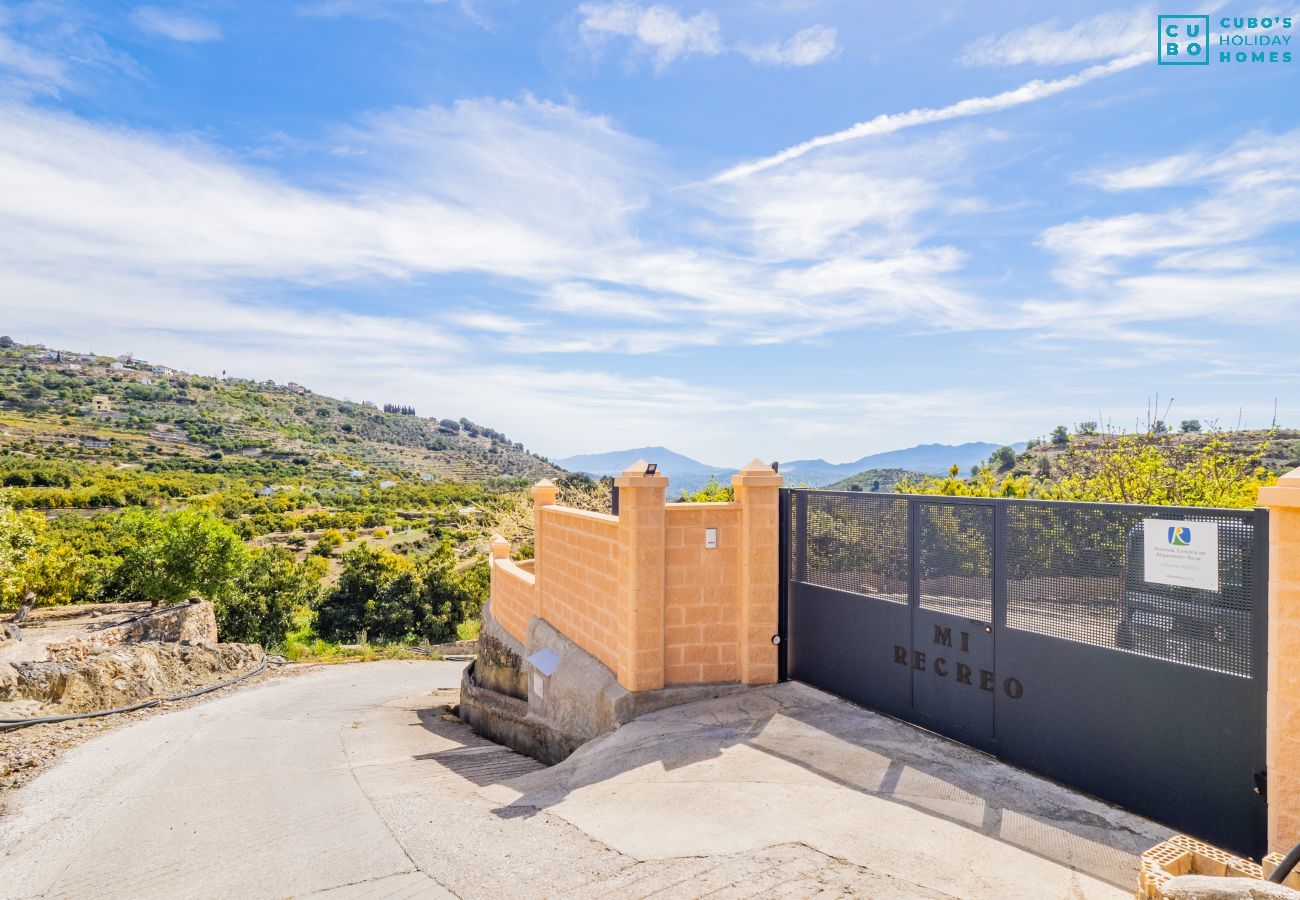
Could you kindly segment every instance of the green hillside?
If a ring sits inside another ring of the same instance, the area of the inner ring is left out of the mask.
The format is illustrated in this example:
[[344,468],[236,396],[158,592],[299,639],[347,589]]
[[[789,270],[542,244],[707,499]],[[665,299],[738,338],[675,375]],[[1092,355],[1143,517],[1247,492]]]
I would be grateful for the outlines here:
[[0,580],[0,607],[128,600],[178,602],[197,594],[213,601],[224,638],[260,642],[296,656],[339,653],[340,642],[441,642],[470,631],[487,592],[486,541],[495,532],[526,546],[532,518],[523,512],[529,481],[555,475],[564,489],[587,486],[494,429],[463,419],[419,417],[412,408],[337,400],[299,386],[204,376],[136,359],[102,357],[24,345],[0,337]]
[[116,468],[223,473],[268,480],[305,479],[315,483],[392,481],[483,481],[500,477],[536,479],[561,471],[495,430],[464,419],[434,419],[323,396],[299,386],[196,375],[138,360],[86,355],[34,346],[0,346],[0,452],[29,459],[62,460]]
[[900,468],[874,468],[868,469],[828,485],[826,490],[880,492],[892,492],[899,481],[912,480],[921,477],[920,473]]

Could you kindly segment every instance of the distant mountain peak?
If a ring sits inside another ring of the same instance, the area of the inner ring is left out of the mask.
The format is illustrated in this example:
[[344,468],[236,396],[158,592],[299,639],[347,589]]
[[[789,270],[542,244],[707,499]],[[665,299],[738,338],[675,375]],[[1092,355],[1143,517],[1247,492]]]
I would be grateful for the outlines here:
[[[820,487],[845,479],[869,469],[904,470],[925,474],[946,474],[953,464],[964,470],[982,461],[1003,444],[984,442],[967,442],[960,444],[926,443],[907,448],[870,454],[852,462],[836,464],[822,459],[794,460],[780,463],[780,471],[791,485],[803,484]],[[670,479],[670,493],[681,489],[694,490],[713,477],[723,481],[736,472],[737,468],[709,465],[661,446],[653,446],[572,456],[552,461],[564,469],[598,477],[618,475],[637,458],[656,463]],[[1010,445],[1017,450],[1023,449],[1024,443]]]

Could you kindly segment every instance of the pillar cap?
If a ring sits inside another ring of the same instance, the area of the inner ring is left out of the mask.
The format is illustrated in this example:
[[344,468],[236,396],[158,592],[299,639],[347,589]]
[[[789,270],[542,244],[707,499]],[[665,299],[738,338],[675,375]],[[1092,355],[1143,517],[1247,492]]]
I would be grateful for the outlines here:
[[638,459],[623,470],[621,474],[625,476],[640,476],[644,477],[645,470],[649,464],[645,459]]
[[1300,467],[1281,476],[1276,484],[1272,486],[1261,488],[1259,492],[1258,505],[1269,507],[1287,507],[1300,508]]
[[554,482],[548,479],[543,479],[533,485],[530,492],[535,505],[552,505],[558,500],[558,489]]
[[780,486],[783,482],[783,477],[773,471],[771,465],[756,458],[741,468],[737,474],[732,476],[731,480],[732,486]]
[[493,534],[489,542],[490,550],[490,554],[493,559],[509,557],[511,546],[509,541],[499,534]]

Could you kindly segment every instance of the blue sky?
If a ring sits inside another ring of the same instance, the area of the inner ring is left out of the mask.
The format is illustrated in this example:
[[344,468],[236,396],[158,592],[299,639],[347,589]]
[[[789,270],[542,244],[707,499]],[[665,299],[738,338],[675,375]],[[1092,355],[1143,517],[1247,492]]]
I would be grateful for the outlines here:
[[157,3],[0,2],[0,331],[51,345],[124,352],[200,371],[299,381],[322,393],[415,405],[423,415],[475,418],[550,456],[659,443],[712,463],[819,456],[838,461],[923,441],[1020,440],[1088,418],[1131,429],[1155,393],[1174,400],[1170,417],[1255,425],[1299,423],[1300,62],[1163,67],[1154,62],[1158,12],[1245,16],[1275,11],[1220,4],[1193,9],[1078,3],[842,3],[814,0],[685,3],[332,0]]

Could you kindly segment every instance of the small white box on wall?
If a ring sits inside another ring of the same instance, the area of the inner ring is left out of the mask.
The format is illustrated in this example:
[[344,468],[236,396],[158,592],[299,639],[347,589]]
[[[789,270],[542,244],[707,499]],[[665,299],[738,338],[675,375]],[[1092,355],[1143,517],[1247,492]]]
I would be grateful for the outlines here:
[[717,528],[706,528],[705,533],[705,545],[707,549],[716,549],[717,545]]

